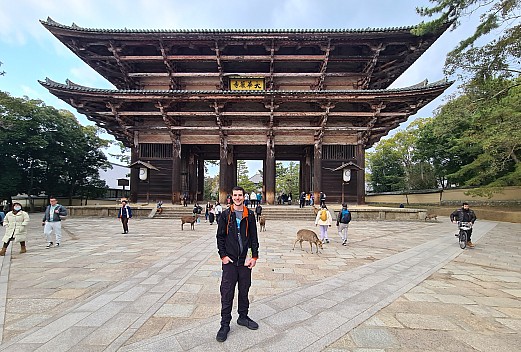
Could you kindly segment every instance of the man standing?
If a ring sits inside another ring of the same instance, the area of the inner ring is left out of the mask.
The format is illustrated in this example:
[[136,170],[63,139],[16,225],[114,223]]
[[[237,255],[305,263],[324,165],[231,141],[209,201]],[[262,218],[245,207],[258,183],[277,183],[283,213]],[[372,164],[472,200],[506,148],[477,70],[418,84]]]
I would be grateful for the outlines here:
[[347,235],[349,223],[351,220],[351,214],[347,208],[347,204],[343,202],[342,206],[342,210],[338,213],[336,224],[338,228],[338,233],[342,240],[342,245],[345,246],[347,245]]
[[[460,222],[469,222],[473,224],[477,219],[474,211],[469,208],[469,204],[466,202],[462,202],[462,208],[458,209],[451,213],[450,218],[451,222],[455,223]],[[472,228],[467,231],[467,246],[473,249],[474,245],[471,241]]]
[[121,202],[121,206],[118,213],[118,218],[120,218],[122,223],[123,229],[123,233],[121,234],[128,234],[128,220],[133,217],[132,216],[132,211],[130,207],[127,203],[127,200],[122,200]]
[[[216,338],[219,342],[225,341],[230,330],[231,314],[236,284],[238,284],[238,315],[237,324],[244,326],[252,330],[258,329],[258,324],[248,317],[249,303],[248,294],[251,283],[251,270],[256,264],[259,246],[254,212],[244,206],[244,196],[245,192],[242,187],[234,187],[232,191],[232,198],[233,204],[222,213],[218,223],[218,227],[216,236],[218,252],[222,262],[222,277],[220,289],[221,297],[221,327],[218,332]],[[249,247],[251,250],[251,259],[247,259]]]
[[67,216],[67,209],[58,203],[55,197],[51,196],[50,199],[50,204],[46,208],[42,222],[42,226],[44,226],[44,233],[47,242],[46,249],[53,247],[53,243],[51,240],[51,236],[54,231],[55,236],[56,247],[59,247],[61,243],[61,225],[62,217]]

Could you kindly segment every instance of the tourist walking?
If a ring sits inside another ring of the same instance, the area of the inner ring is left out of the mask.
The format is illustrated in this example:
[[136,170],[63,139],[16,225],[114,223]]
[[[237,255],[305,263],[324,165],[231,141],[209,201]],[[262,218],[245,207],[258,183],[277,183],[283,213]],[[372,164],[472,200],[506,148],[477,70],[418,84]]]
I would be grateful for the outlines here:
[[258,205],[257,200],[257,194],[253,191],[252,191],[249,197],[250,198],[251,206],[254,207],[255,207],[257,203]]
[[44,226],[44,233],[47,243],[46,248],[50,248],[53,247],[52,235],[54,232],[56,247],[59,247],[61,244],[61,223],[63,219],[68,214],[66,208],[59,204],[58,203],[56,197],[51,197],[49,201],[50,203],[46,208],[42,222],[42,226]]
[[342,240],[342,245],[346,246],[347,244],[347,238],[349,222],[351,221],[351,214],[349,210],[347,208],[347,204],[343,202],[342,206],[342,210],[338,213],[336,224],[338,228],[338,233]]
[[[231,315],[235,289],[238,284],[238,315],[237,324],[244,326],[252,330],[258,329],[258,324],[248,317],[249,305],[248,293],[251,285],[251,273],[257,262],[259,246],[254,212],[244,206],[244,189],[238,186],[233,188],[232,193],[233,204],[223,212],[220,218],[216,236],[218,252],[222,262],[222,276],[220,288],[221,298],[221,326],[216,337],[217,341],[221,342],[225,341],[230,330]],[[249,248],[251,251],[251,258],[247,260]]]
[[330,213],[325,204],[323,204],[320,209],[317,213],[315,224],[316,226],[320,226],[320,238],[323,243],[329,243],[328,234],[327,235],[328,227],[331,227],[332,223],[332,217]]
[[215,209],[216,222],[219,223],[220,218],[221,214],[223,211],[223,209],[220,203],[218,202],[216,202]]
[[30,220],[29,216],[26,212],[22,210],[22,205],[17,202],[13,202],[13,210],[7,213],[4,219],[3,226],[6,227],[5,233],[2,240],[3,241],[3,245],[0,251],[0,256],[5,256],[5,254],[10,242],[12,241],[20,243],[21,247],[20,254],[25,253],[26,251],[27,227]]
[[262,207],[259,203],[255,209],[255,212],[257,221],[259,221],[260,218],[262,214]]
[[131,217],[132,219],[132,211],[131,207],[127,204],[127,200],[122,200],[121,202],[121,206],[118,213],[118,218],[120,218],[122,223],[123,229],[123,233],[121,234],[128,234],[129,230],[128,229],[128,222]]

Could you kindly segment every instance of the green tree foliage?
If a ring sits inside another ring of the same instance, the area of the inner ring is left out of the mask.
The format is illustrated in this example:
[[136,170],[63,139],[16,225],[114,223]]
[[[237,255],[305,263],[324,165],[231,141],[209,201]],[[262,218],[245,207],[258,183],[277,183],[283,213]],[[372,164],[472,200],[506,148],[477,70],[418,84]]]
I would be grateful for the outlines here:
[[244,188],[246,192],[250,192],[255,189],[255,184],[251,181],[249,179],[249,175],[248,168],[245,160],[237,160],[237,183],[239,186]]
[[105,187],[103,182],[99,180],[98,173],[99,169],[107,166],[107,159],[101,150],[108,142],[98,137],[97,129],[91,126],[85,127],[80,125],[71,112],[47,106],[41,101],[24,98],[14,98],[5,92],[0,92],[0,158],[2,171],[0,175],[0,198],[8,198],[19,193],[34,195],[44,192],[48,195],[65,196],[71,197],[82,194],[95,194],[93,188],[100,189]]
[[111,144],[119,149],[119,153],[109,153],[110,156],[113,157],[121,162],[125,165],[130,165],[131,161],[130,152],[130,148],[126,147],[121,141],[113,141]]
[[401,191],[405,189],[405,169],[402,160],[402,156],[396,148],[396,139],[390,139],[380,141],[376,147],[374,152],[367,152],[367,164],[371,174],[370,178],[373,191],[378,193],[383,192]]
[[521,87],[520,80],[511,80],[491,79],[479,84],[467,85],[462,95],[454,98],[438,110],[433,118],[415,121],[408,129],[378,143],[373,153],[368,153],[368,165],[371,171],[371,182],[375,192],[394,191],[459,186],[473,187],[472,194],[487,195],[501,191],[504,186],[521,185],[521,169],[519,159],[521,151]]
[[210,200],[214,201],[218,200],[219,192],[219,175],[213,176],[215,177],[207,176],[205,177],[204,188],[204,200]]
[[291,192],[294,198],[299,195],[299,164],[294,162],[289,162],[287,167],[281,162],[276,162],[276,193],[279,194],[285,193],[288,194]]
[[451,75],[460,70],[469,74],[471,79],[479,81],[492,77],[512,78],[518,76],[521,72],[521,0],[430,0],[434,5],[430,7],[417,8],[419,14],[430,17],[437,16],[434,20],[421,24],[414,32],[420,34],[435,31],[446,23],[452,23],[452,29],[457,28],[465,18],[475,13],[479,13],[481,21],[471,36],[460,42],[458,46],[448,54],[446,61],[446,72]]
[[452,175],[464,180],[464,185],[479,187],[472,193],[488,195],[499,190],[504,186],[521,185],[521,169],[519,159],[521,151],[521,127],[519,123],[521,119],[521,79],[513,80],[490,79],[480,84],[469,85],[466,89],[465,94],[472,101],[471,108],[473,123],[468,132],[468,138],[474,142],[476,157]]

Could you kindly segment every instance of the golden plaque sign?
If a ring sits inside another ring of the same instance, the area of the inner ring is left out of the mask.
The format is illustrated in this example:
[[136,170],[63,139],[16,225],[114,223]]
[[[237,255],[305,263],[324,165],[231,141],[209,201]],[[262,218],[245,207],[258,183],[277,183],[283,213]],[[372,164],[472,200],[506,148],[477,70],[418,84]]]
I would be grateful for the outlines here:
[[236,91],[245,90],[265,90],[265,83],[264,78],[248,78],[242,77],[240,78],[230,78],[230,90]]

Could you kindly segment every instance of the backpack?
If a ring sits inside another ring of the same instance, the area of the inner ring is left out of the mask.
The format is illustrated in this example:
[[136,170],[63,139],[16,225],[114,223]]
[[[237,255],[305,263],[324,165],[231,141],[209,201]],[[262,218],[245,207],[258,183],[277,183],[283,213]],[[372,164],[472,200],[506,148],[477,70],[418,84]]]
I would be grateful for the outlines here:
[[341,218],[340,222],[343,223],[349,223],[351,220],[351,215],[348,209],[343,209],[341,214]]
[[321,210],[320,216],[320,220],[325,221],[327,221],[327,214],[326,210]]

